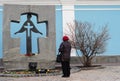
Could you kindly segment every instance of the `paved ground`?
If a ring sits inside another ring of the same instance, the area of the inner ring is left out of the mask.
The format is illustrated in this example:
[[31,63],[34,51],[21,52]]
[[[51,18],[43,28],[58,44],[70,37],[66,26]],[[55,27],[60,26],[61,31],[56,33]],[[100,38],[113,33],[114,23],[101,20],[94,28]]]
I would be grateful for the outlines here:
[[120,66],[103,66],[103,68],[97,68],[86,70],[82,70],[78,72],[74,73],[71,74],[71,77],[67,78],[62,78],[61,75],[53,76],[47,76],[33,77],[28,77],[16,78],[4,77],[0,77],[0,81],[120,81]]

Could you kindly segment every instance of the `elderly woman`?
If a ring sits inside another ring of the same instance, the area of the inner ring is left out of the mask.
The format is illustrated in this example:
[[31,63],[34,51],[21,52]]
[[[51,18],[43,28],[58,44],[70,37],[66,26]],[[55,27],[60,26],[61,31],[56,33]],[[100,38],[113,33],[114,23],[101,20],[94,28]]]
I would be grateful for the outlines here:
[[63,75],[62,77],[70,77],[70,57],[71,49],[71,45],[69,41],[67,40],[69,40],[68,36],[63,36],[63,42],[61,43],[59,48],[59,52],[61,52],[62,56],[62,63],[61,61]]

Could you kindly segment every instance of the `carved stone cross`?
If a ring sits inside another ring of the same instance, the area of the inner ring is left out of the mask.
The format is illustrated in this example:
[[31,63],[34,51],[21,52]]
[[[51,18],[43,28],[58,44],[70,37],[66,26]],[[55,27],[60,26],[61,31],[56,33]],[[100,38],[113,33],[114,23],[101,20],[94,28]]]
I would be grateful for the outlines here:
[[31,34],[31,28],[33,28],[33,25],[32,27],[28,21],[27,26],[23,26],[27,29],[27,34],[29,38]]
[[[26,32],[26,54],[32,54],[33,52],[32,52],[32,48],[33,46],[32,46],[32,32],[41,34],[42,35],[43,33],[39,32],[39,30],[35,26],[34,23],[32,22],[31,17],[32,17],[32,15],[35,15],[31,13],[27,13],[27,20],[24,23],[20,29],[21,29],[14,33],[15,34]],[[39,23],[44,23],[47,24],[47,21],[41,21],[41,22],[39,22]],[[37,45],[39,45],[39,42],[37,42]],[[18,21],[14,21],[14,22],[18,22]],[[38,48],[38,52],[39,52],[39,48]],[[37,23],[38,24],[38,22]],[[37,20],[38,21],[38,20]],[[13,21],[12,22],[13,22]],[[46,25],[47,26],[47,25]],[[42,30],[41,31],[42,31]],[[36,39],[37,40],[37,39]],[[38,46],[37,46],[38,47]]]

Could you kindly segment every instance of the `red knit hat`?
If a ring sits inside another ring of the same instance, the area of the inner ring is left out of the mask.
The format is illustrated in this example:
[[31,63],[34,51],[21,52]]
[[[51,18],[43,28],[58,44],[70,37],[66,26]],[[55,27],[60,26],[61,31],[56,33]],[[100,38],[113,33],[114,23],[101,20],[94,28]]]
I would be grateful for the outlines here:
[[63,36],[63,41],[65,41],[69,40],[68,36]]

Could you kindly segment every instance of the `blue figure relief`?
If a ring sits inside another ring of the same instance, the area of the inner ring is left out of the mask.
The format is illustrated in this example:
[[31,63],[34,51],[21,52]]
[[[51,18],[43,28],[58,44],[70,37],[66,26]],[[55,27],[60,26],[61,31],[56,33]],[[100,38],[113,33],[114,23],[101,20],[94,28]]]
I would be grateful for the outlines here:
[[[36,27],[34,23],[31,19],[32,15],[36,15],[37,18],[37,15],[32,13],[26,13],[27,17],[27,19],[23,24],[21,28],[16,32],[14,33],[15,35],[23,33],[26,33],[26,54],[34,54],[32,51],[33,46],[31,45],[33,45],[32,42],[33,37],[32,36],[33,33],[37,33],[41,35],[43,35],[44,32],[40,32]],[[38,46],[37,51],[38,49],[37,53],[39,53],[39,44],[38,39],[35,40],[37,40],[36,44],[37,43],[36,45],[38,45],[37,48]],[[48,25],[47,21],[38,22],[38,21],[37,19],[37,23],[45,23],[47,27],[47,23]],[[17,21],[11,21],[14,22],[19,22]],[[42,29],[41,31],[43,31]]]

